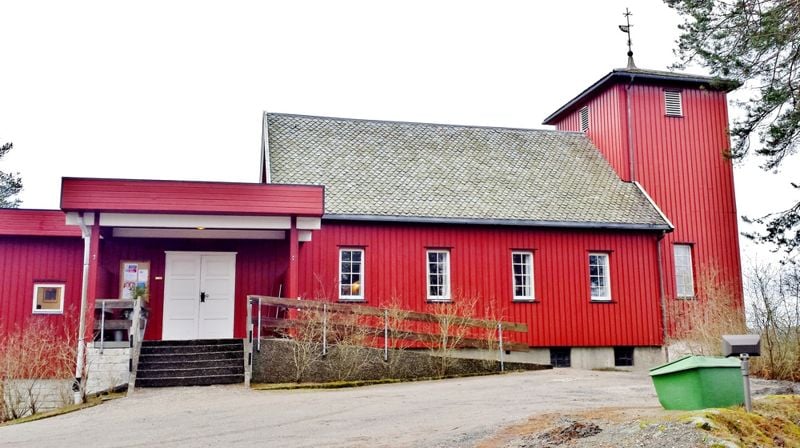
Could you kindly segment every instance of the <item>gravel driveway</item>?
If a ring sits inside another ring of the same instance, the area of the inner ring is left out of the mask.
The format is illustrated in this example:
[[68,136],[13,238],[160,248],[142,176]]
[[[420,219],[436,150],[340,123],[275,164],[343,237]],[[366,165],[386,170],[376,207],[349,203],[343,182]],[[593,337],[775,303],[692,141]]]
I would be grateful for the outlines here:
[[131,397],[116,400],[85,410],[53,418],[0,428],[0,445],[6,447],[29,446],[57,446],[61,448],[93,446],[233,446],[257,443],[263,446],[299,447],[338,446],[401,447],[472,446],[509,426],[523,422],[529,417],[548,412],[566,412],[609,407],[660,410],[650,378],[645,373],[601,372],[572,369],[553,370],[470,378],[395,384],[335,390],[251,391],[239,386],[222,386],[158,389],[140,389]]

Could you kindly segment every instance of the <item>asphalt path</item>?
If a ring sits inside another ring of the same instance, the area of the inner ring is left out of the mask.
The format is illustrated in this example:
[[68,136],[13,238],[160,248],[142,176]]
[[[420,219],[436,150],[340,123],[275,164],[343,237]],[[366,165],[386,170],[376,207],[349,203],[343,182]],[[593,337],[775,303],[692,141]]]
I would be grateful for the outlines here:
[[394,447],[471,446],[505,428],[542,413],[575,411],[609,407],[632,408],[660,408],[650,378],[642,372],[607,372],[572,369],[552,370],[468,378],[393,384],[333,390],[257,391],[238,386],[220,386],[154,389],[139,389],[130,397],[110,401],[98,406],[52,418],[0,428],[0,446],[7,447],[153,447],[202,446],[335,447]]

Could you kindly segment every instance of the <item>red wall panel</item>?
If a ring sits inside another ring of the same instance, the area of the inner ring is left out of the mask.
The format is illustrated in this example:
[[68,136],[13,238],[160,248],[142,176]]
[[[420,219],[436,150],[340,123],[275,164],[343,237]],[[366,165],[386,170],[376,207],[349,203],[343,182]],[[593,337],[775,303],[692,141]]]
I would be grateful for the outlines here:
[[[51,324],[56,328],[72,327],[79,315],[82,274],[83,240],[78,238],[17,236],[13,237],[0,236],[0,335],[21,327],[34,320],[42,320]],[[38,282],[56,282],[65,284],[64,314],[33,314],[33,285]]]
[[[682,88],[684,117],[669,117],[664,114],[663,87],[656,85],[633,85],[630,91],[632,135],[635,165],[633,179],[641,184],[675,226],[675,231],[666,235],[662,242],[665,292],[668,300],[675,300],[676,290],[673,249],[674,243],[689,243],[693,245],[693,258],[696,292],[700,289],[700,279],[705,273],[718,272],[718,281],[728,287],[737,303],[742,303],[742,284],[737,217],[734,194],[732,162],[723,155],[729,149],[727,105],[725,93],[706,89]],[[616,132],[613,127],[595,126],[587,133],[623,179],[630,175],[630,170],[625,168],[618,149],[628,141],[627,127],[623,126]],[[615,108],[606,100],[611,95],[619,100],[618,114],[626,116],[625,87],[617,83],[586,101],[596,117],[598,110],[605,114],[614,114]],[[556,128],[564,130],[578,130],[577,118],[578,111],[574,110],[557,121]]]
[[[627,143],[627,105],[626,98],[627,92],[623,86],[616,85],[599,93],[593,100],[586,104],[589,108],[589,127],[587,134],[597,147],[602,149],[603,154],[620,177],[625,181],[630,181],[630,164],[629,149]],[[563,117],[557,126],[559,130],[580,131],[580,118],[579,111],[582,105]]]
[[[480,315],[493,302],[508,320],[527,323],[530,334],[514,338],[534,346],[598,346],[621,345],[653,346],[662,344],[661,315],[658,288],[656,237],[655,233],[638,233],[549,230],[511,227],[349,223],[325,221],[321,230],[314,232],[312,241],[301,245],[300,256],[301,292],[304,297],[337,300],[338,250],[342,247],[363,247],[365,252],[364,294],[368,305],[383,305],[397,298],[406,308],[421,311],[432,311],[435,305],[427,303],[425,252],[427,248],[449,248],[451,253],[451,282],[454,300],[476,298]],[[515,249],[534,251],[534,283],[536,303],[512,303],[511,253]],[[588,256],[589,251],[610,251],[612,303],[589,303]]]

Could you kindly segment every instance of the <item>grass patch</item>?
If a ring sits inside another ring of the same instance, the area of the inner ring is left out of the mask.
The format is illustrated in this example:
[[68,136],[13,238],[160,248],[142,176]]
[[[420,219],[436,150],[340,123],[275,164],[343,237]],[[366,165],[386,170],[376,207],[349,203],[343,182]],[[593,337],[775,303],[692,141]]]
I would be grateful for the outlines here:
[[507,370],[504,372],[493,372],[477,373],[454,375],[448,375],[441,377],[429,377],[406,379],[401,379],[391,378],[371,380],[336,381],[332,382],[316,383],[257,383],[251,384],[251,389],[256,390],[289,390],[312,389],[337,389],[368,386],[374,385],[424,381],[432,381],[446,379],[460,378],[495,375],[518,372],[524,372],[527,370]]
[[716,437],[745,446],[772,447],[781,447],[800,446],[800,396],[794,395],[776,395],[762,398],[754,402],[753,413],[747,413],[743,407],[726,408],[701,411],[691,415],[705,419],[712,423],[711,433]]
[[93,407],[107,401],[124,397],[126,393],[114,393],[104,395],[87,397],[87,401],[84,403],[70,405],[48,411],[38,413],[24,417],[0,423],[0,427],[30,422],[58,416]]

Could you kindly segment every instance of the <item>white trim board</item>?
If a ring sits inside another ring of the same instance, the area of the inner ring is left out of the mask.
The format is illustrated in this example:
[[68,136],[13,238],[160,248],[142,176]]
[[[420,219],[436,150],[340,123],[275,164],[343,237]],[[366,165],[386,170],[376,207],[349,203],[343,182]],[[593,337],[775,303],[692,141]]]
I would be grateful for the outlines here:
[[100,226],[123,227],[189,228],[203,227],[210,229],[291,229],[291,219],[287,216],[266,217],[262,216],[214,215],[150,214],[100,213]]
[[236,239],[259,240],[281,240],[285,239],[285,231],[281,230],[248,230],[226,229],[203,229],[205,230],[191,229],[157,228],[113,228],[113,236],[121,238],[175,238],[198,239]]

